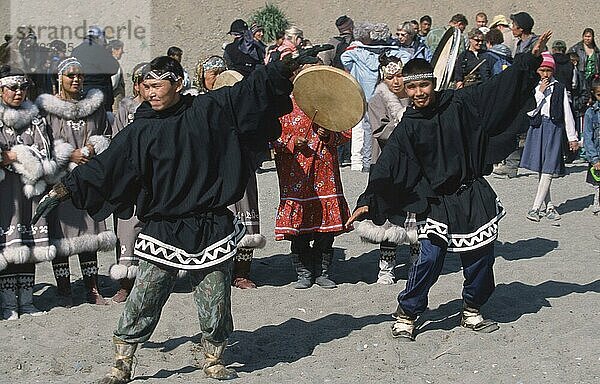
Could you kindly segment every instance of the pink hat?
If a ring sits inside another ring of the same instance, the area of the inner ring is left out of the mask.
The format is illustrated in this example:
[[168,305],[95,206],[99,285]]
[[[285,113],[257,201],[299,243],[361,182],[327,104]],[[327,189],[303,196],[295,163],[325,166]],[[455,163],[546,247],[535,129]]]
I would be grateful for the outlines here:
[[551,53],[547,52],[542,52],[542,56],[543,60],[540,66],[541,67],[547,67],[553,69],[551,70],[555,70],[555,61]]

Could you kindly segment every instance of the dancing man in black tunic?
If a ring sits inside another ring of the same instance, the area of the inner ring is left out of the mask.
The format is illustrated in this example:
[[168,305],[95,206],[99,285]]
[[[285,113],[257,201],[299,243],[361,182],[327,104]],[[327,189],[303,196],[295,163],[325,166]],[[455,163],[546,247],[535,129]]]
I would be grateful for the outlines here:
[[252,171],[253,156],[266,148],[267,142],[276,139],[282,131],[277,118],[292,111],[290,96],[292,71],[304,61],[302,56],[260,67],[240,83],[196,97],[181,96],[183,70],[179,63],[166,56],[152,60],[142,82],[147,98],[137,109],[134,121],[115,136],[108,149],[85,164],[78,167],[53,188],[40,204],[37,215],[45,215],[61,201],[70,198],[76,207],[86,210],[96,220],[103,220],[113,213],[123,220],[131,216],[134,204],[137,216],[144,225],[136,241],[134,253],[141,258],[137,277],[113,338],[116,356],[115,365],[101,383],[110,384],[130,382],[133,356],[137,345],[148,340],[158,324],[161,311],[171,292],[179,270],[187,270],[195,289],[194,299],[197,304],[205,356],[204,372],[211,378],[228,379],[236,377],[235,371],[224,367],[222,355],[233,327],[231,312],[231,271],[237,242],[243,235],[243,225],[235,220],[228,206],[241,199]]
[[533,95],[533,90],[539,79],[535,72],[541,61],[540,55],[552,33],[547,31],[539,40],[532,53],[519,55],[511,68],[479,85],[459,90],[434,91],[435,81],[432,66],[422,59],[411,60],[405,66],[403,72],[406,91],[412,102],[388,142],[376,164],[372,167],[367,188],[359,198],[356,209],[348,224],[364,215],[380,225],[387,219],[410,212],[417,213],[421,250],[418,260],[411,266],[406,287],[399,295],[392,336],[414,341],[415,320],[427,308],[429,291],[441,273],[447,251],[460,253],[465,281],[463,285],[463,307],[461,325],[475,331],[488,332],[498,329],[498,324],[481,316],[480,307],[487,302],[495,287],[493,271],[494,257],[494,242],[497,236],[498,222],[505,212],[494,191],[483,177],[491,169],[490,165],[512,150],[524,107]]

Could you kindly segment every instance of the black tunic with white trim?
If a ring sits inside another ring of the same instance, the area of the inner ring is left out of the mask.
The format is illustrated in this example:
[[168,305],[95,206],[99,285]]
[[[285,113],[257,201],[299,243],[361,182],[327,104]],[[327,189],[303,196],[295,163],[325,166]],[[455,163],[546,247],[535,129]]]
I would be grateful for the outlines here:
[[189,270],[206,268],[220,263],[235,255],[237,242],[243,235],[243,225],[234,221],[234,216],[227,206],[241,199],[256,162],[253,156],[281,134],[278,117],[291,112],[290,94],[292,89],[289,70],[278,61],[266,67],[260,66],[252,74],[236,85],[195,97],[183,96],[178,104],[164,111],[155,112],[146,101],[137,110],[134,121],[115,136],[107,150],[76,169],[62,181],[70,191],[74,205],[85,210],[96,220],[103,220],[112,213],[123,219],[131,216],[135,204],[137,217],[145,224],[136,242],[134,253],[142,259],[176,268]]
[[539,78],[535,72],[542,60],[527,53],[517,57],[513,66],[484,83],[457,91],[447,90],[437,92],[435,104],[425,109],[409,108],[387,143],[378,161],[372,168],[366,190],[359,198],[357,206],[369,206],[369,217],[377,224],[382,224],[387,219],[393,219],[396,223],[407,212],[416,212],[419,224],[419,239],[427,238],[455,253],[473,250],[493,242],[497,238],[498,222],[505,212],[495,193],[483,176],[489,172],[490,165],[503,159],[513,150],[517,133],[526,126],[524,111],[531,106],[533,90]]

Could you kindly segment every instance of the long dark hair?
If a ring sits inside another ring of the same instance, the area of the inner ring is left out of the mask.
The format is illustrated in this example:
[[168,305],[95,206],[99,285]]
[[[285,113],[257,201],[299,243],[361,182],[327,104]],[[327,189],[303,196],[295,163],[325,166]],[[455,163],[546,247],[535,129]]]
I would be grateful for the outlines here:
[[582,37],[586,34],[589,33],[592,35],[592,47],[595,48],[597,47],[595,40],[595,33],[593,29],[591,28],[586,28],[583,30]]

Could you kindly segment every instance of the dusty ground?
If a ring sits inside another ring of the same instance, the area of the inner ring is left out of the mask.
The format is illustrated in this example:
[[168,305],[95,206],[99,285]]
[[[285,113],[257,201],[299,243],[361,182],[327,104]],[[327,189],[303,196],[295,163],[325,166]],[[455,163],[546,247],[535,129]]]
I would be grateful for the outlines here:
[[[502,221],[495,268],[498,286],[484,313],[500,322],[500,331],[487,335],[480,335],[458,327],[462,278],[458,258],[449,254],[442,276],[431,292],[428,312],[422,317],[416,343],[404,343],[391,339],[390,330],[396,296],[405,284],[407,249],[402,249],[398,257],[398,283],[393,286],[375,285],[377,254],[373,246],[361,243],[354,233],[337,238],[334,276],[340,288],[326,291],[317,287],[302,291],[292,289],[293,272],[287,255],[289,243],[270,241],[265,249],[259,252],[253,266],[253,275],[260,286],[257,290],[232,292],[235,328],[225,357],[240,373],[239,383],[373,383],[386,382],[435,383],[600,383],[600,353],[598,349],[598,331],[600,280],[600,246],[594,237],[600,218],[591,214],[592,190],[584,181],[584,166],[569,166],[570,175],[553,183],[553,198],[563,216],[560,227],[550,226],[547,222],[533,223],[524,218],[536,188],[536,176],[524,175],[512,180],[489,179],[508,209],[508,216]],[[70,309],[54,308],[55,290],[50,265],[41,265],[38,269],[35,304],[50,312],[42,317],[0,322],[0,383],[91,383],[106,372],[112,360],[110,339],[123,305],[104,307],[82,304]],[[155,334],[139,351],[134,383],[164,383],[209,382],[195,363],[201,358],[195,353],[198,327],[192,299],[186,282],[182,281],[166,306]],[[278,197],[276,174],[272,171],[259,175],[263,232],[272,235],[274,213]],[[366,175],[344,169],[342,175],[347,196],[352,205],[364,187]],[[72,265],[76,296],[83,298],[83,288],[78,267],[75,261]],[[116,285],[103,275],[103,293],[108,296],[115,291]],[[104,275],[113,258],[112,254],[102,254],[100,258]]]

